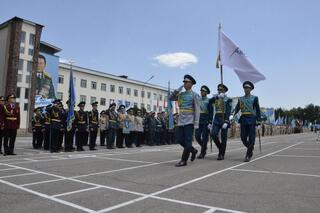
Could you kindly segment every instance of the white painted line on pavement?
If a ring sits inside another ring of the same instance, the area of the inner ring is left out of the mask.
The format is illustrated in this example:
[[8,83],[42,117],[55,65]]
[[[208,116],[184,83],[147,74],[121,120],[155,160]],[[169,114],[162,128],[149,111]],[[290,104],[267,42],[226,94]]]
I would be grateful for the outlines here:
[[100,213],[108,212],[131,204],[137,202],[144,200],[152,196],[155,196],[175,189],[180,188],[187,185],[213,176],[232,169],[251,163],[264,158],[280,152],[295,146],[302,144],[304,142],[299,142],[292,145],[286,147],[277,151],[273,152],[270,153],[254,159],[249,162],[246,162],[235,165],[221,170],[210,173],[201,177],[190,180],[180,184],[158,191],[142,197],[118,204],[98,211]]
[[68,192],[54,195],[51,196],[53,197],[58,197],[68,195],[79,193],[83,192],[97,189],[101,188],[100,186],[96,186],[94,187],[88,188],[79,190],[73,191]]
[[274,171],[255,170],[241,169],[230,169],[233,171],[247,172],[258,173],[272,174],[276,174],[287,175],[296,176],[311,177],[320,178],[320,175],[311,174],[301,173],[284,172]]
[[278,157],[288,157],[303,158],[320,158],[320,156],[311,156],[297,155],[273,155],[271,156]]
[[24,176],[38,174],[36,172],[32,172],[30,173],[26,173],[13,175],[3,176],[0,177],[0,179],[7,178],[15,177]]
[[84,211],[90,213],[95,213],[97,212],[93,210],[76,204],[63,200],[38,192],[32,190],[27,188],[22,187],[7,181],[1,180],[0,179],[0,183],[2,183],[8,185],[17,189],[19,189],[28,192],[32,194],[34,194],[40,197],[60,203],[65,205],[68,206]]

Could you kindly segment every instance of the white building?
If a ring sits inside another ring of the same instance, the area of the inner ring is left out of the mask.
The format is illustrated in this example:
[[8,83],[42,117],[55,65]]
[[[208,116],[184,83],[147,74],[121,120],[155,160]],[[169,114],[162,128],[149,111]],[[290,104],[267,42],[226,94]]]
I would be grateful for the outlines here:
[[[86,101],[86,111],[91,109],[91,103],[96,101],[99,103],[98,108],[100,110],[104,110],[108,108],[110,104],[114,102],[118,105],[123,104],[127,107],[132,107],[136,105],[140,109],[143,105],[147,111],[162,111],[166,107],[167,97],[167,89],[168,88],[140,81],[127,78],[127,76],[118,76],[98,71],[77,66],[73,66],[72,69],[73,70],[74,84],[76,95],[76,103],[82,101]],[[70,71],[70,64],[60,63],[59,66],[59,71],[57,97],[65,103],[68,99],[68,95]]]

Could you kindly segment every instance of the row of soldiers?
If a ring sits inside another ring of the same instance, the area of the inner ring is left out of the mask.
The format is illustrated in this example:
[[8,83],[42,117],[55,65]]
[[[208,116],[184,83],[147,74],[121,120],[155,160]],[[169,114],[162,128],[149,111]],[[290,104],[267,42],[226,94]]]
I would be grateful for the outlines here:
[[[38,149],[43,148],[52,152],[57,152],[63,149],[63,141],[65,142],[63,151],[70,152],[75,150],[80,151],[84,151],[83,146],[88,145],[90,150],[96,150],[96,145],[97,135],[100,134],[100,146],[106,146],[107,149],[124,148],[132,148],[134,143],[136,147],[141,147],[142,143],[150,146],[157,145],[171,144],[175,143],[175,132],[174,128],[169,128],[168,123],[168,115],[164,112],[159,112],[156,117],[154,112],[146,113],[144,116],[139,108],[134,114],[134,108],[126,109],[125,105],[120,105],[117,110],[115,103],[110,104],[109,109],[98,112],[97,108],[98,102],[92,103],[92,110],[88,112],[84,110],[86,102],[81,102],[78,104],[79,110],[74,112],[74,119],[71,127],[67,127],[68,109],[64,109],[63,105],[60,100],[55,100],[51,105],[47,106],[44,112],[42,108],[36,108],[35,113],[32,119],[33,141],[33,148]],[[177,122],[177,114],[175,114],[175,122]],[[74,140],[76,146],[74,148]]]
[[[258,97],[251,94],[251,92],[254,88],[254,84],[249,81],[243,82],[244,96],[240,97],[234,110],[232,113],[232,101],[226,94],[228,87],[222,83],[217,86],[217,93],[210,99],[206,96],[210,94],[210,90],[205,84],[201,88],[199,95],[191,89],[196,83],[195,79],[189,75],[185,75],[182,86],[171,94],[170,99],[173,101],[178,101],[179,109],[179,113],[177,125],[176,139],[179,144],[183,147],[183,151],[181,159],[176,165],[177,167],[186,166],[191,153],[191,161],[195,161],[198,150],[194,148],[192,144],[194,131],[195,137],[201,148],[200,154],[198,155],[198,159],[203,159],[206,154],[208,139],[210,135],[219,151],[217,160],[224,160],[227,143],[228,127],[229,129],[234,116],[241,111],[241,116],[239,121],[241,133],[241,141],[247,149],[244,162],[249,162],[253,155],[256,133],[256,125],[260,129],[261,115]],[[181,91],[184,87],[185,91]]]

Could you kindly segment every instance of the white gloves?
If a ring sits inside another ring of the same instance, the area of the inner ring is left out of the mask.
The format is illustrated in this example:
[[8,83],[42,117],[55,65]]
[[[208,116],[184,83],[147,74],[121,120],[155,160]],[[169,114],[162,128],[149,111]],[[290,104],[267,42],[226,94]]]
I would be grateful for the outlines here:
[[207,128],[210,130],[212,129],[212,124],[210,124],[212,123],[208,124]]
[[222,126],[223,129],[226,129],[228,127],[228,123],[224,123]]
[[261,129],[261,125],[258,125],[257,128],[259,131]]
[[225,94],[224,93],[220,93],[219,95],[218,93],[218,98],[224,98]]
[[233,121],[234,117],[235,116],[231,115],[229,117],[229,121]]

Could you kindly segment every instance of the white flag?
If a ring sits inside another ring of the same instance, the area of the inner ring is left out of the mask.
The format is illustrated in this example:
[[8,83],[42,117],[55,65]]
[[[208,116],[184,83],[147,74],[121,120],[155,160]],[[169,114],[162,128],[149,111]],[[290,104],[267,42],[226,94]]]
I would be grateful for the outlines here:
[[221,64],[230,68],[234,70],[242,83],[245,81],[250,81],[254,83],[266,79],[264,75],[259,72],[255,67],[249,60],[242,50],[226,35],[224,33],[221,29],[219,33],[220,56]]

